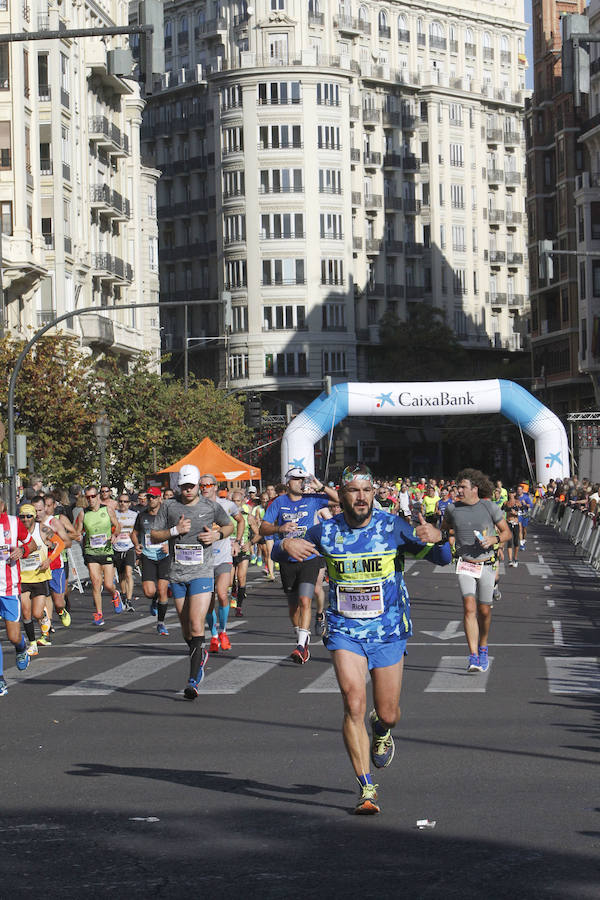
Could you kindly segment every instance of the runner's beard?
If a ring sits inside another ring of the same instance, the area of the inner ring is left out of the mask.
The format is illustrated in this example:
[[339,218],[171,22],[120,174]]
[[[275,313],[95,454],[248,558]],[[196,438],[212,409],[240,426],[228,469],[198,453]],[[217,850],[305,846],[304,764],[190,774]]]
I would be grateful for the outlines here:
[[372,514],[373,506],[373,501],[369,502],[367,500],[367,509],[359,512],[353,509],[351,503],[347,502],[344,496],[341,501],[342,508],[349,525],[355,524],[359,526],[369,519]]

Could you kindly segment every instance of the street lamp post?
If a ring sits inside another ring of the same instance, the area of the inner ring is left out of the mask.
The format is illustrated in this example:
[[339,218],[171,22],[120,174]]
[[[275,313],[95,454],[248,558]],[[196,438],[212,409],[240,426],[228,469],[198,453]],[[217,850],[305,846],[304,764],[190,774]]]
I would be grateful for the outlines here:
[[100,470],[101,484],[107,483],[106,468],[106,450],[108,439],[110,432],[110,422],[105,412],[102,411],[93,425],[93,430],[98,446],[100,457]]

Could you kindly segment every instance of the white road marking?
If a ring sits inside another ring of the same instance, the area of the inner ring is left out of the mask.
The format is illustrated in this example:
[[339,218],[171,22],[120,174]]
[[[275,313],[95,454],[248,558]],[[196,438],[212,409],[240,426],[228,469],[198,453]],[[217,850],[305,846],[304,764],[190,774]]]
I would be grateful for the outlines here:
[[450,621],[443,631],[422,631],[423,634],[437,638],[444,641],[456,638],[462,633],[462,627],[460,619],[455,621]]
[[550,609],[551,608],[555,607],[555,601],[551,598],[547,598],[547,605]]
[[[540,565],[544,565],[544,557],[540,554],[538,554],[538,562]],[[537,550],[537,545],[536,548]]]
[[[102,625],[97,632],[72,642],[69,646],[78,647],[94,645],[108,640],[119,634],[137,630],[151,624],[156,625],[157,618],[153,616],[149,616],[142,618],[129,621],[108,630],[103,630]],[[167,617],[175,615],[175,611],[171,610],[167,613]],[[176,623],[172,623],[173,628]]]
[[200,689],[202,694],[235,694],[269,671],[288,657],[285,656],[245,656],[232,660],[217,671],[208,675],[203,679]]
[[413,576],[418,576],[420,574],[419,571],[415,571],[410,573],[412,577]]
[[548,565],[541,565],[538,563],[531,563],[527,562],[523,564],[525,565],[529,574],[534,577],[543,577],[548,575],[551,571]]
[[557,694],[600,694],[600,674],[599,661],[597,657],[572,657],[550,658],[545,658],[548,677],[548,688],[550,693]]
[[[301,690],[299,693],[339,693],[339,688],[333,667],[331,666],[309,685]],[[369,679],[369,673],[365,672],[365,679],[366,683]]]
[[17,684],[21,681],[44,676],[64,667],[83,660],[86,657],[67,657],[51,659],[41,659],[37,658],[32,658],[28,667],[25,671],[19,671],[15,666],[8,669],[5,673],[5,677],[9,686]]
[[562,626],[561,621],[557,620],[553,620],[552,624],[554,639],[554,646],[564,646],[564,642],[562,630]]
[[174,655],[163,656],[151,655],[149,656],[138,656],[114,668],[68,686],[52,693],[51,696],[106,696],[113,692],[175,663],[181,663],[181,658]]
[[457,693],[472,692],[481,693],[485,692],[488,678],[494,657],[489,657],[490,667],[487,672],[468,673],[466,669],[467,657],[466,655],[458,657],[443,656],[435,672],[424,692],[447,693]]

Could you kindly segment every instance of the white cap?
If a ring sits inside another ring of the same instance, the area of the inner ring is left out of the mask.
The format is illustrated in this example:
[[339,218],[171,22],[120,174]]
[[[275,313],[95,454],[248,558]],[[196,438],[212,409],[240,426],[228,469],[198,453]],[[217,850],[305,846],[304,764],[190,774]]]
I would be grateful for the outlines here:
[[257,489],[256,486],[252,485],[250,485],[247,490],[248,493],[257,493]]
[[291,468],[286,472],[285,479],[286,483],[290,481],[290,479],[303,479],[308,477],[308,474],[302,467],[296,466]]
[[198,484],[200,476],[200,471],[195,465],[184,465],[179,472],[178,485],[180,486],[184,484]]

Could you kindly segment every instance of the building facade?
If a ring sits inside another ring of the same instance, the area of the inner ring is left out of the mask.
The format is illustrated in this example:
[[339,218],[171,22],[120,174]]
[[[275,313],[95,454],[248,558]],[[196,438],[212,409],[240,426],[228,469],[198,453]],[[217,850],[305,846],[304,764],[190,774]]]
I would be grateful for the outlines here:
[[[584,370],[584,356],[589,361],[586,334],[593,335],[593,321],[588,323],[587,285],[591,287],[593,276],[591,261],[575,255],[591,237],[591,195],[593,191],[584,144],[580,139],[583,130],[593,144],[593,130],[585,124],[588,119],[588,97],[583,93],[581,105],[575,108],[573,94],[563,90],[561,53],[562,43],[560,18],[564,15],[583,14],[584,2],[533,1],[534,92],[527,105],[526,122],[528,195],[527,200],[530,262],[532,364],[534,392],[560,416],[590,408],[594,403],[593,383]],[[542,240],[552,241],[554,249],[569,252],[553,258],[552,272],[540,272],[537,242]],[[589,222],[586,230],[581,223],[584,214]]]
[[161,299],[190,298],[202,304],[184,313],[170,310],[162,316],[166,346],[200,372],[231,386],[314,391],[326,374],[341,380],[368,379],[370,355],[377,352],[382,319],[389,312],[404,321],[416,305],[438,308],[466,347],[521,350],[528,307],[523,121],[525,70],[523,5],[517,0],[503,4],[470,0],[460,5],[376,2],[321,5],[315,0],[259,0],[258,4],[175,1],[164,6],[165,76],[144,114],[144,154],[162,173],[159,189]]
[[[89,349],[116,354],[124,363],[144,350],[151,351],[159,365],[160,341],[158,310],[102,311],[108,306],[158,300],[158,236],[156,216],[156,184],[160,173],[141,164],[140,134],[143,106],[137,82],[119,74],[126,37],[64,39],[0,45],[0,192],[2,239],[2,282],[4,290],[6,331],[13,336],[29,338],[35,330],[60,315],[89,306],[97,307],[98,313],[71,317],[58,328],[79,338]],[[3,31],[15,32],[123,25],[128,21],[128,4],[123,1],[54,6],[19,4],[0,0],[0,25]]]

